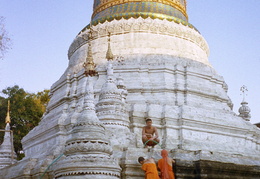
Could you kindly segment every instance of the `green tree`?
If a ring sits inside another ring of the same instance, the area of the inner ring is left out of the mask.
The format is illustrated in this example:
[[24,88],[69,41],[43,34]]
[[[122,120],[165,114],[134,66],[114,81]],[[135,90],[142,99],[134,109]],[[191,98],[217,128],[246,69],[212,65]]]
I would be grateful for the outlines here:
[[1,124],[0,124],[2,129],[5,124],[5,119],[7,108],[7,101],[10,100],[10,109],[11,125],[14,135],[14,147],[19,159],[23,157],[20,153],[22,149],[21,139],[40,122],[42,116],[45,111],[49,98],[48,96],[49,90],[45,90],[41,92],[35,93],[37,94],[27,92],[22,88],[16,85],[15,86],[7,88],[1,91],[7,98],[0,97],[0,103],[2,99],[0,107],[0,112],[1,116],[0,120]]

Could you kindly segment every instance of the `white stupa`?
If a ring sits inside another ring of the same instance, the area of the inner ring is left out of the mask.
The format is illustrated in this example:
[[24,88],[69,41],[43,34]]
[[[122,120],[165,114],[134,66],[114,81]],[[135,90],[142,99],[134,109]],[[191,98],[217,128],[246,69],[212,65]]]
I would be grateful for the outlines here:
[[[95,0],[93,10],[92,21],[76,36],[68,51],[69,62],[68,67],[59,80],[52,85],[50,94],[51,98],[46,111],[39,125],[35,128],[22,140],[25,156],[23,160],[0,171],[0,175],[10,178],[36,178],[40,176],[55,178],[92,178],[95,174],[103,178],[127,178],[142,179],[144,175],[137,161],[138,156],[159,158],[160,146],[151,151],[144,149],[141,139],[141,131],[146,118],[152,118],[154,126],[158,127],[162,147],[170,151],[170,156],[176,160],[176,177],[181,178],[256,178],[260,176],[260,129],[236,114],[232,110],[233,105],[227,94],[228,87],[223,78],[214,69],[208,61],[209,49],[207,43],[197,29],[188,22],[188,16],[186,10],[186,0]],[[90,86],[88,78],[92,80],[94,97],[90,100],[95,106],[96,111],[86,103],[92,94],[88,90]],[[54,160],[61,155],[60,160]],[[85,125],[84,120],[90,122]],[[106,165],[109,160],[114,161]],[[93,169],[88,168],[93,164]],[[99,152],[95,152],[95,146]]]

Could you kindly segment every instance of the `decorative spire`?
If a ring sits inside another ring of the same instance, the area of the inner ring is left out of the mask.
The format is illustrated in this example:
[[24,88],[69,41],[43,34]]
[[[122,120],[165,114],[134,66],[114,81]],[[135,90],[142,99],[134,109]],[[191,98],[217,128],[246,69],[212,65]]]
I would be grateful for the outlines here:
[[93,87],[92,78],[88,75],[86,85],[86,91],[84,101],[84,106],[83,110],[80,114],[76,122],[72,127],[71,133],[69,138],[67,139],[64,152],[65,157],[56,164],[55,169],[55,175],[58,179],[60,177],[65,178],[69,176],[71,178],[80,177],[97,179],[102,178],[116,179],[120,178],[120,174],[121,170],[116,159],[111,156],[113,152],[110,142],[106,135],[106,130],[102,123],[99,120],[97,116],[95,111],[94,96],[94,91]]
[[86,61],[84,62],[83,66],[85,69],[85,75],[88,76],[95,76],[97,73],[95,69],[96,65],[94,62],[92,51],[91,43],[93,30],[91,27],[89,34],[88,41],[88,48]]
[[106,54],[106,58],[108,61],[112,61],[114,57],[113,56],[112,49],[111,51],[110,38],[110,34],[109,32],[108,41],[108,49]]
[[239,116],[243,118],[244,120],[249,121],[251,117],[250,112],[251,111],[249,107],[248,106],[248,102],[246,102],[245,97],[247,95],[246,93],[248,90],[246,86],[244,84],[240,89],[240,90],[243,94],[243,101],[241,103],[242,106],[239,108],[239,114],[240,112]]
[[248,89],[247,88],[244,84],[240,89],[241,93],[242,91],[243,97],[243,101],[245,101],[245,97],[247,94]]
[[10,165],[16,162],[16,156],[17,158],[15,151],[14,153],[13,140],[13,134],[10,128],[10,121],[11,123],[9,111],[10,111],[10,102],[8,99],[8,107],[6,119],[6,126],[4,131],[5,131],[4,137],[4,141],[3,142],[0,146],[0,169]]
[[[129,126],[129,118],[124,97],[126,97],[122,95],[122,90],[118,88],[116,83],[114,79],[113,62],[112,63],[113,57],[110,47],[110,43],[108,46],[107,59],[108,60],[107,65],[107,77],[106,81],[102,86],[99,97],[99,100],[96,106],[97,115],[100,121],[105,125],[108,131],[107,136],[110,140],[114,151],[117,155],[122,154],[123,149],[128,147],[131,140]],[[120,82],[120,87],[124,87],[123,80],[122,78]],[[114,133],[115,129],[118,132]],[[126,93],[126,88],[125,91]]]
[[[81,113],[80,118],[79,116],[78,121],[79,125],[81,123],[87,124],[85,123],[91,121],[91,124],[95,123],[100,124],[102,124],[101,123],[97,117],[96,114],[95,110],[94,97],[94,89],[92,80],[89,76],[87,79],[86,86],[86,94],[85,94],[83,110]],[[99,130],[103,130],[105,129],[101,129]]]
[[[122,153],[123,149],[128,147],[130,142],[132,140],[129,127],[129,112],[126,106],[125,100],[127,93],[127,89],[118,89],[117,85],[114,79],[113,69],[112,62],[108,60],[107,69],[107,80],[102,86],[99,97],[99,100],[96,106],[97,115],[100,121],[106,126],[106,130],[108,130],[107,136],[110,140],[115,153]],[[120,87],[124,88],[123,81],[120,81]]]
[[8,106],[7,113],[5,121],[7,123],[11,123],[10,114],[10,102],[8,99]]

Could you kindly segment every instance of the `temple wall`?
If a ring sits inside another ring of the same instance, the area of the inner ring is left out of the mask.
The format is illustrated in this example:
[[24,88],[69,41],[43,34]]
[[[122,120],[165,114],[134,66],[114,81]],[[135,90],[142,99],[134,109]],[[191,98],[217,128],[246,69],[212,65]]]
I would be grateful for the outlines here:
[[[124,61],[115,61],[114,65],[115,79],[120,74],[124,80],[128,91],[127,101],[128,105],[130,125],[130,131],[134,133],[135,139],[129,145],[136,147],[142,147],[141,136],[141,130],[145,123],[145,118],[152,118],[154,125],[158,128],[162,145],[170,149],[174,149],[220,151],[237,154],[238,153],[243,153],[250,156],[253,151],[259,153],[259,141],[257,141],[258,131],[248,123],[233,113],[228,105],[228,98],[224,88],[223,89],[224,82],[222,77],[217,75],[216,72],[206,65],[186,59],[173,58],[170,56],[153,55],[149,56],[138,56],[134,55],[125,57]],[[35,128],[23,141],[26,156],[37,156],[42,149],[50,155],[61,153],[66,139],[71,128],[71,124],[75,123],[82,109],[84,89],[86,83],[82,70],[78,74],[68,75],[56,82],[51,91],[53,96],[47,108],[47,112],[43,118],[40,126]],[[106,74],[104,67],[98,66],[100,76],[95,81],[96,102],[97,101],[100,89],[105,80]]]

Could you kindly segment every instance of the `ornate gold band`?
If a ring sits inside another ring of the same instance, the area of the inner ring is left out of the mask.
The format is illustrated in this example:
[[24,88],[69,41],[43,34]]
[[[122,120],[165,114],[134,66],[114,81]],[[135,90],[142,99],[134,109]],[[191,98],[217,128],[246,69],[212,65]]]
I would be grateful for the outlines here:
[[104,10],[113,6],[122,4],[126,3],[143,2],[155,2],[171,6],[178,10],[179,11],[188,19],[188,16],[186,10],[186,2],[187,1],[183,0],[183,3],[180,2],[180,0],[99,0],[99,3],[95,6],[93,14],[93,17],[98,13]]
[[[149,18],[154,19],[158,19],[162,20],[166,19],[167,21],[174,22],[178,24],[181,24],[189,27],[199,32],[194,26],[186,21],[183,20],[172,16],[160,14],[152,13],[123,13],[119,15],[106,16],[93,21],[92,20],[92,25],[94,25],[94,26],[100,23],[102,24],[103,23],[107,21],[110,22],[114,20],[127,19],[133,18],[137,18],[141,17],[144,19]],[[87,27],[87,29],[90,28],[90,24],[89,24],[81,31],[84,31]]]

